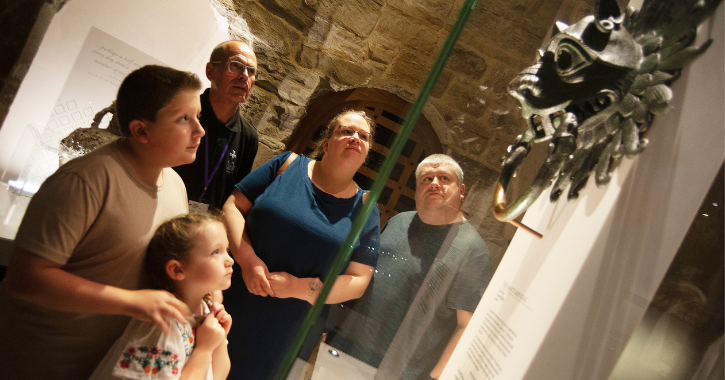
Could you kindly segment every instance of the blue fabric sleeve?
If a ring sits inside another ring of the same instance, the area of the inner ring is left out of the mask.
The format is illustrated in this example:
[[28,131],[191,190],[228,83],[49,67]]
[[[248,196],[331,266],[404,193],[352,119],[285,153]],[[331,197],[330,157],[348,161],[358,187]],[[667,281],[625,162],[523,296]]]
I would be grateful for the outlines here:
[[292,152],[288,151],[285,151],[254,170],[235,186],[239,190],[243,193],[253,205],[258,196],[259,197],[276,178],[276,174],[279,169],[285,162]]

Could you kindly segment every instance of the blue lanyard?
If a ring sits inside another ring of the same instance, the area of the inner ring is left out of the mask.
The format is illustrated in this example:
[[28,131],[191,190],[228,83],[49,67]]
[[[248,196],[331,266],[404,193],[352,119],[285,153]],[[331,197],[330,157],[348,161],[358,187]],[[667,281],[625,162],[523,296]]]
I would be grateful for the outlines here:
[[224,148],[217,163],[216,164],[210,176],[209,173],[209,140],[208,131],[205,125],[204,128],[205,132],[207,134],[204,139],[205,141],[205,155],[204,190],[200,198],[200,202],[203,197],[207,189],[218,169],[221,163],[224,159],[226,153],[231,143],[232,137],[235,131],[230,131],[229,137],[227,143]]

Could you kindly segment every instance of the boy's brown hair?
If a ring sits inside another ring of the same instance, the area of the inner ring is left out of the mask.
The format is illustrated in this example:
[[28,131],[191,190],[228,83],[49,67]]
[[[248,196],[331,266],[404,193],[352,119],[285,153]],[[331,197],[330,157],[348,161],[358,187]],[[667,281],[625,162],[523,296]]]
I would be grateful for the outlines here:
[[115,115],[118,119],[120,130],[124,136],[130,136],[129,124],[133,120],[138,120],[150,122],[155,122],[158,111],[169,103],[174,96],[182,91],[200,91],[202,84],[197,75],[190,72],[180,71],[169,67],[154,65],[146,65],[128,74],[121,84],[117,94]]

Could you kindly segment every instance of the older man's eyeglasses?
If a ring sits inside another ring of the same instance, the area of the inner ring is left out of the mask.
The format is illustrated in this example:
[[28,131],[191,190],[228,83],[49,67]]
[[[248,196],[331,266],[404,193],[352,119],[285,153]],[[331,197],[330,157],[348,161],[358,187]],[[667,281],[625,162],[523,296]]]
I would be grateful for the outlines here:
[[356,130],[354,128],[345,126],[342,126],[338,129],[342,137],[352,137],[356,134],[361,141],[366,142],[370,142],[371,138],[371,134],[367,132]]
[[229,72],[237,76],[243,74],[246,69],[247,75],[251,77],[255,76],[257,73],[257,67],[249,66],[239,61],[235,60],[228,60],[226,61],[214,61],[209,63],[215,64],[222,63],[226,63],[228,64],[227,68]]

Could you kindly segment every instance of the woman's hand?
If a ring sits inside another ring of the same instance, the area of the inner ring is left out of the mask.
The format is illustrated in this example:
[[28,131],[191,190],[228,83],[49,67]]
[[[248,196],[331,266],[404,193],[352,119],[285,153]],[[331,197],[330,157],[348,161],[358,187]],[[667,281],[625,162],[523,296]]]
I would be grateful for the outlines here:
[[245,263],[239,262],[240,266],[242,269],[242,275],[246,286],[250,293],[265,297],[269,295],[274,297],[274,292],[269,283],[268,279],[269,272],[265,263],[255,255],[249,255]]
[[228,334],[231,328],[232,323],[232,319],[231,315],[226,312],[224,305],[220,303],[216,302],[212,304],[212,308],[211,312],[225,331],[225,335],[229,335]]
[[268,279],[271,286],[274,292],[274,296],[278,298],[297,298],[308,302],[314,304],[321,288],[323,284],[318,278],[299,278],[286,272],[274,272],[269,274]]
[[298,286],[298,278],[286,272],[274,272],[269,274],[267,278],[275,297],[280,298],[285,298],[296,297],[296,295],[299,291],[295,292],[296,286]]
[[144,290],[129,291],[128,310],[126,314],[136,319],[153,322],[162,329],[165,333],[169,333],[169,327],[165,320],[168,318],[173,318],[183,324],[187,323],[187,316],[191,316],[191,312],[186,304],[167,291],[143,289]]

